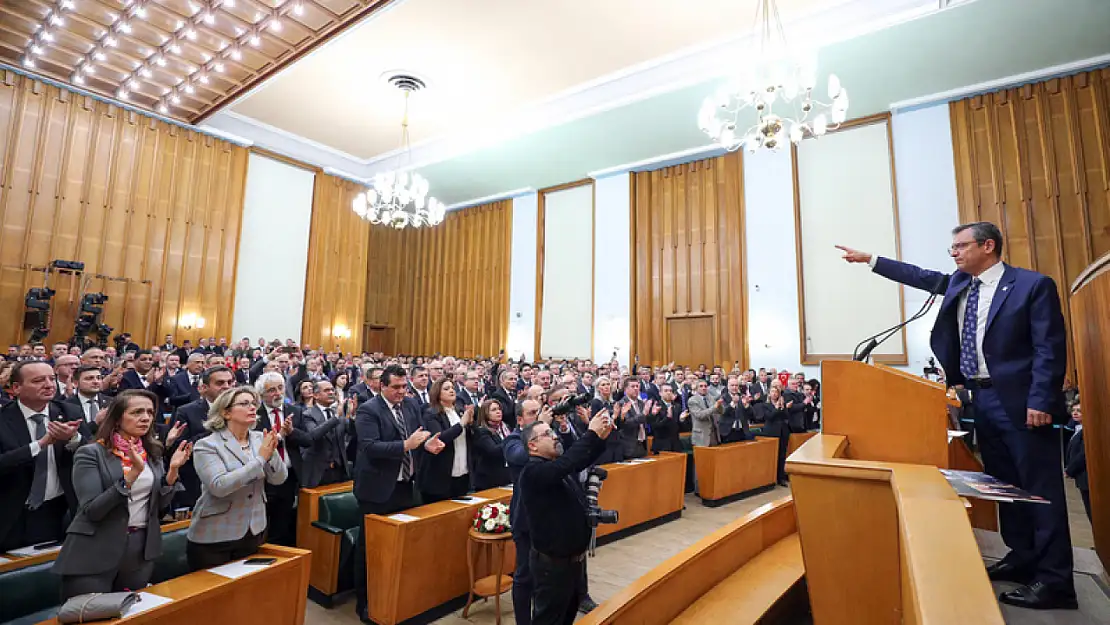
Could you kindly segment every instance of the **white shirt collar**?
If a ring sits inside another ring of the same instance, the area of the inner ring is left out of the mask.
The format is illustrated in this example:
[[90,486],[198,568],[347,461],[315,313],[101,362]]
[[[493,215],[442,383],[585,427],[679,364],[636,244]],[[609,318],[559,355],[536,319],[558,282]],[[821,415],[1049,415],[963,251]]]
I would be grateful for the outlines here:
[[978,278],[982,283],[991,286],[996,286],[1001,279],[1005,271],[1005,264],[1002,262],[998,262],[990,268],[981,273]]
[[21,401],[17,400],[17,402],[25,420],[31,419],[33,415],[41,414],[45,415],[49,418],[49,402],[43,411],[39,412],[35,411],[24,404]]

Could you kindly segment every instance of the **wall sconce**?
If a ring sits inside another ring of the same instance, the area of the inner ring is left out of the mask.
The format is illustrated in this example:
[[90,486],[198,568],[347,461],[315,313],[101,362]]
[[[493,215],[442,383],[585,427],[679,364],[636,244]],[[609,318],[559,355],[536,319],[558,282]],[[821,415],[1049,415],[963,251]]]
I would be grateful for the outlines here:
[[352,334],[350,329],[343,325],[336,325],[332,330],[332,337],[339,339],[350,339]]
[[192,313],[184,315],[179,319],[179,325],[186,330],[198,329],[202,329],[205,327],[206,321],[203,317],[200,317],[195,314]]

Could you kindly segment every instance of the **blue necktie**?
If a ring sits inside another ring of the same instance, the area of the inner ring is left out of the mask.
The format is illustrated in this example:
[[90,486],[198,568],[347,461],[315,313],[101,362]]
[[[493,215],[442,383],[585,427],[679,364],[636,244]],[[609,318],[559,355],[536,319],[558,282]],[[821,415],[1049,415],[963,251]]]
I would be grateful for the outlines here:
[[969,288],[966,303],[963,328],[961,339],[960,373],[967,379],[975,377],[978,373],[978,359],[976,339],[979,297],[979,289],[981,282],[978,278],[973,278]]

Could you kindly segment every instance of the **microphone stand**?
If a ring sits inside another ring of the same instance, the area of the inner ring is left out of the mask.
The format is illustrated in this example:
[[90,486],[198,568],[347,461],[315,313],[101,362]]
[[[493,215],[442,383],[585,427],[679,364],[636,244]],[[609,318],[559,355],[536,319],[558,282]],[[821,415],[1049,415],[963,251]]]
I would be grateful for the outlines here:
[[[853,361],[866,362],[874,349],[910,323],[922,317],[930,310],[938,296],[947,276],[942,276],[935,287],[931,290],[928,298],[916,313],[904,321],[863,340],[856,347],[853,352]],[[860,347],[866,343],[866,345],[861,351]]]

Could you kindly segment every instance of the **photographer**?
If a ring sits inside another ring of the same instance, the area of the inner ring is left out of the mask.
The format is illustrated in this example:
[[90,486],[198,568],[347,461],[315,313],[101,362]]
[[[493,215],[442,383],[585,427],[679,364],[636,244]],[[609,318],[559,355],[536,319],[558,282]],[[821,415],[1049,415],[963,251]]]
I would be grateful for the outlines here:
[[537,422],[522,429],[521,437],[527,446],[530,458],[520,474],[519,491],[532,537],[532,549],[528,559],[534,580],[533,613],[532,622],[537,625],[572,623],[578,610],[582,590],[580,582],[584,572],[586,551],[590,540],[591,528],[587,519],[586,496],[575,476],[591,465],[601,454],[613,424],[608,413],[603,411],[594,416],[589,425],[589,430],[563,455],[562,445],[555,431],[547,423]]

